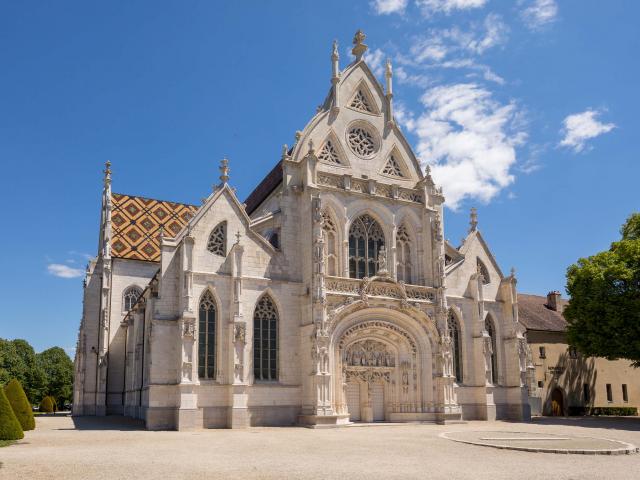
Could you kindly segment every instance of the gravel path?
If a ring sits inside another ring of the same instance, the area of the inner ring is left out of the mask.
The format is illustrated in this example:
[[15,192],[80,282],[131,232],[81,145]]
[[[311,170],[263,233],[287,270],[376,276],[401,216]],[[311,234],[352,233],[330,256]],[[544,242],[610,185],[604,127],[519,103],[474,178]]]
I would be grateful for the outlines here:
[[26,434],[25,439],[11,446],[0,449],[0,478],[25,479],[194,479],[217,478],[270,479],[328,478],[371,479],[465,479],[542,479],[640,479],[640,454],[613,456],[560,455],[502,450],[454,442],[438,436],[443,432],[478,431],[511,431],[582,435],[609,438],[640,445],[640,419],[545,419],[531,423],[477,422],[441,426],[433,425],[391,425],[323,430],[299,428],[255,428],[244,430],[205,430],[193,432],[151,432],[140,429],[139,424],[119,417],[93,418],[48,417],[38,419],[37,429]]

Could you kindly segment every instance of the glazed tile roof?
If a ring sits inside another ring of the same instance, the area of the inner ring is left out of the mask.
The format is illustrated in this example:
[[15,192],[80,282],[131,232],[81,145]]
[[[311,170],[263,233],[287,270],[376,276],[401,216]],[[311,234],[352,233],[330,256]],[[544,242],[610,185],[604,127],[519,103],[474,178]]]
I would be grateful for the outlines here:
[[[567,323],[561,312],[555,311],[547,306],[547,299],[545,296],[531,295],[518,293],[518,302],[519,322],[528,330],[550,331],[561,332],[566,331]],[[567,301],[561,299],[561,309]]]
[[164,236],[173,237],[182,229],[197,210],[196,206],[135,196],[111,193],[112,208],[111,221],[112,226],[111,245],[111,253],[112,257],[156,262],[160,260],[160,245],[159,241],[160,229],[164,227]]

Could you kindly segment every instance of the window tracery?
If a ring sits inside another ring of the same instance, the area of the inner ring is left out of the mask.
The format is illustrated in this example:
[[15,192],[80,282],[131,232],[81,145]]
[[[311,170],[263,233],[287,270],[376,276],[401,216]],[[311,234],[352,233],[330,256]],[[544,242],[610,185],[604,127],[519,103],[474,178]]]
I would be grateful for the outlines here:
[[124,311],[130,311],[136,303],[142,292],[141,288],[135,287],[128,287],[123,294],[123,301]]
[[404,223],[397,229],[396,238],[397,280],[407,283],[412,283],[411,243],[411,239],[406,226]]
[[487,268],[482,261],[478,258],[477,261],[477,273],[478,273],[483,276],[482,277],[482,283],[485,285],[490,283],[490,278],[489,273]]
[[331,140],[327,140],[324,145],[321,149],[317,157],[322,161],[329,163],[340,165],[343,163],[340,159],[338,152],[336,148]]
[[223,221],[216,226],[212,231],[209,237],[207,244],[207,250],[214,254],[221,256],[226,256],[226,221]]
[[373,113],[374,111],[367,98],[363,92],[359,89],[353,99],[349,106],[354,109],[369,113]]
[[199,306],[198,354],[198,372],[199,378],[204,378],[215,379],[216,371],[216,307],[215,300],[211,292],[207,290],[201,298]]
[[398,162],[393,154],[391,154],[384,168],[382,173],[388,175],[397,177],[404,178],[405,176]]
[[462,355],[461,332],[457,317],[453,311],[450,311],[447,324],[452,343],[453,367],[456,380],[460,384],[463,380],[463,366]]
[[325,263],[327,270],[327,274],[331,276],[338,276],[338,252],[337,229],[334,221],[329,212],[325,210],[322,213],[323,225],[323,229],[325,237]]
[[374,138],[372,134],[364,128],[360,126],[355,126],[348,131],[348,142],[351,149],[358,155],[365,157],[372,155],[375,151],[375,147],[376,147]]
[[369,215],[365,214],[354,220],[349,230],[349,274],[351,278],[361,278],[374,276],[378,270],[378,257],[381,249],[385,243],[384,233],[378,222]]
[[259,299],[255,309],[253,320],[254,326],[253,347],[254,376],[255,380],[278,380],[277,364],[278,350],[277,338],[278,332],[278,314],[272,299],[269,295],[265,295]]
[[496,343],[496,335],[494,325],[492,319],[488,316],[485,321],[485,329],[488,334],[490,341],[491,346],[490,353],[490,366],[489,379],[490,383],[495,384],[498,376],[497,366]]

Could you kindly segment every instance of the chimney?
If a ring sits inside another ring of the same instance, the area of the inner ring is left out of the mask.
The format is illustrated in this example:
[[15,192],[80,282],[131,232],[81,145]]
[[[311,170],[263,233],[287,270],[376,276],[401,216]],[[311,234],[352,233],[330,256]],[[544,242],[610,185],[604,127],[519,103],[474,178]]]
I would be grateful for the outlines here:
[[560,311],[561,313],[561,308],[560,303],[561,293],[558,291],[552,291],[547,294],[547,302],[546,306],[550,309],[556,311]]

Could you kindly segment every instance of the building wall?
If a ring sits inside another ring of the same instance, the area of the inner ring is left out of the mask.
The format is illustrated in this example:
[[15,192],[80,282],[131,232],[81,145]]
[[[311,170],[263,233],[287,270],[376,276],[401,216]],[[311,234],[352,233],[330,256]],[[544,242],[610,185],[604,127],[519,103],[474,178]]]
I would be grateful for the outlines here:
[[[568,415],[570,407],[640,407],[640,370],[633,368],[628,361],[622,360],[610,361],[603,358],[590,357],[586,358],[579,354],[575,358],[571,357],[565,332],[553,332],[527,331],[527,339],[531,349],[535,367],[535,381],[539,388],[536,397],[540,399],[541,414],[552,415],[552,393],[555,388],[561,388],[564,401],[564,414]],[[623,401],[622,385],[627,385],[627,401]],[[607,384],[611,385],[612,401],[607,399]],[[589,399],[585,399],[585,384],[589,392]],[[544,356],[540,351],[544,347]]]

